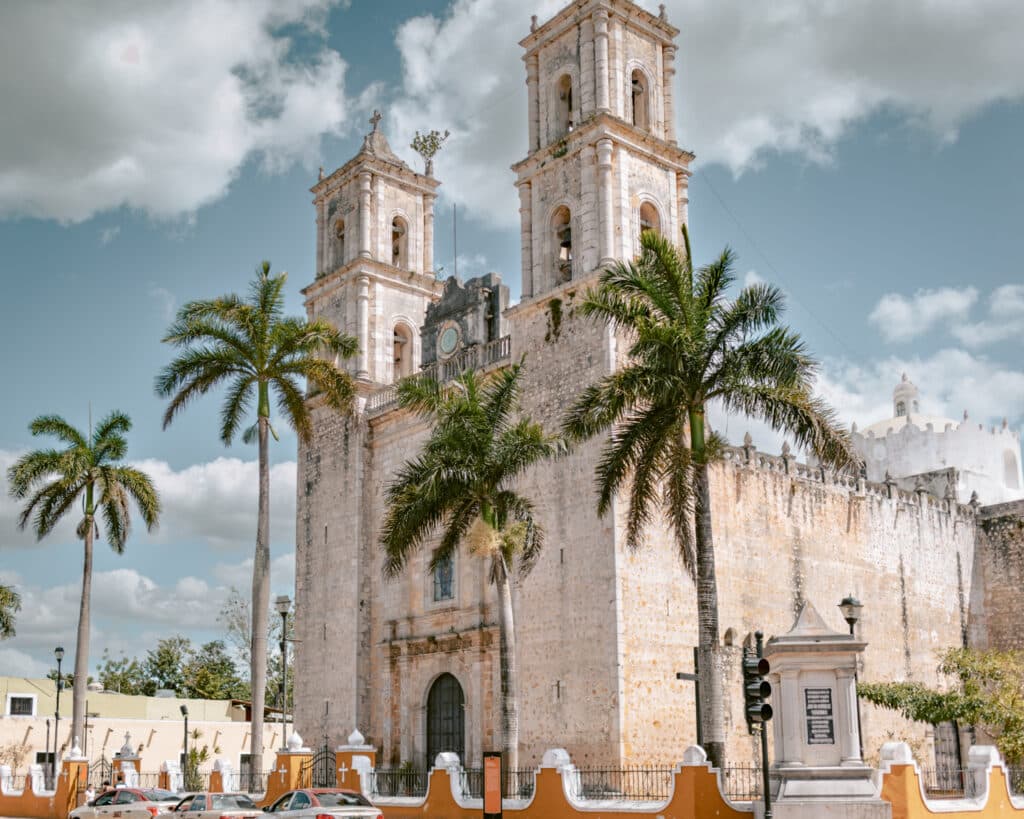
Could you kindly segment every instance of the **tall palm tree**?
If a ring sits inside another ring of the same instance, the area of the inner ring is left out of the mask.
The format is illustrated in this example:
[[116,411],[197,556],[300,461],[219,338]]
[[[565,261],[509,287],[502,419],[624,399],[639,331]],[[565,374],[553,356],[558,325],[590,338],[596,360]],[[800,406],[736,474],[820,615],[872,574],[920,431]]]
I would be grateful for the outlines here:
[[580,307],[582,313],[625,333],[630,344],[628,363],[584,390],[565,417],[564,428],[569,438],[581,440],[612,430],[596,470],[599,514],[607,513],[617,492],[629,492],[625,537],[628,548],[639,548],[643,531],[659,506],[667,515],[684,565],[696,585],[702,726],[708,758],[721,767],[725,749],[717,593],[708,470],[725,443],[707,428],[705,414],[708,404],[717,401],[728,411],[763,419],[830,464],[841,468],[858,462],[847,434],[837,426],[834,412],[811,392],[816,365],[796,332],[778,323],[785,304],[781,291],[768,284],[750,284],[730,300],[728,292],[735,279],[732,253],[727,249],[710,264],[694,272],[690,260],[689,240],[684,228],[685,253],[652,231],[643,233],[640,256],[633,262],[616,262],[601,273],[598,286],[588,293]]
[[530,466],[558,453],[561,444],[528,417],[516,419],[519,404],[521,365],[515,365],[481,378],[468,371],[447,385],[425,377],[404,380],[399,387],[399,403],[433,422],[431,434],[417,458],[405,464],[387,490],[388,507],[380,539],[385,551],[384,571],[386,578],[399,575],[412,555],[440,529],[441,539],[431,558],[430,571],[452,558],[460,544],[490,560],[489,575],[498,592],[502,726],[506,768],[517,769],[519,730],[514,615],[512,599],[512,570],[517,561],[520,575],[529,573],[543,546],[543,530],[534,519],[532,502],[512,489],[515,480]]
[[0,584],[0,640],[15,636],[15,615],[21,608],[21,598],[19,593],[11,586]]
[[101,520],[105,539],[115,553],[122,554],[130,532],[130,501],[134,501],[149,532],[157,526],[161,505],[151,478],[139,469],[120,463],[127,452],[126,433],[131,429],[131,421],[126,414],[114,410],[85,436],[60,416],[39,416],[30,424],[32,436],[52,436],[64,444],[63,448],[35,450],[21,457],[8,471],[9,490],[13,498],[27,501],[19,517],[19,528],[30,527],[40,540],[52,531],[74,505],[81,503],[82,513],[75,532],[84,544],[83,575],[73,680],[72,737],[84,738],[86,694],[88,674],[91,590],[94,542]]
[[192,301],[181,308],[163,340],[183,352],[162,370],[156,380],[156,393],[170,400],[163,418],[164,429],[191,401],[223,383],[228,388],[221,411],[220,439],[230,446],[256,398],[256,422],[241,433],[244,443],[258,442],[259,491],[257,528],[252,581],[251,664],[252,711],[250,752],[253,771],[262,771],[262,744],[267,672],[267,641],[270,588],[269,567],[269,437],[276,434],[270,423],[272,391],[276,398],[279,413],[305,443],[312,439],[312,419],[307,397],[317,395],[339,413],[350,411],[355,388],[349,374],[338,369],[335,362],[356,355],[358,342],[322,319],[308,320],[284,316],[284,290],[287,274],[270,275],[270,262],[261,263],[246,300],[232,294],[205,301]]

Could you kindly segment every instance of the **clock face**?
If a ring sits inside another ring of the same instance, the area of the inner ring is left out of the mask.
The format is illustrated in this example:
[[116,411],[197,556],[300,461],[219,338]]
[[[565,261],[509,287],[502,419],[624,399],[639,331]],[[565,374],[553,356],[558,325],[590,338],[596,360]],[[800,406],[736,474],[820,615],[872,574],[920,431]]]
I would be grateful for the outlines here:
[[459,343],[460,335],[457,327],[449,325],[443,329],[439,337],[438,348],[441,355],[447,357],[454,353]]

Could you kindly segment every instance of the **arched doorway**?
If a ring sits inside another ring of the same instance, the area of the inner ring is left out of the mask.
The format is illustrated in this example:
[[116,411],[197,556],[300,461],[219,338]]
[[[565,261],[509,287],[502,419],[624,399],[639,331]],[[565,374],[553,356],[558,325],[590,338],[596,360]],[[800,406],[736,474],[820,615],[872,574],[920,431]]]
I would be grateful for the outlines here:
[[446,672],[436,679],[430,690],[427,703],[427,765],[432,766],[437,755],[442,752],[455,752],[464,762],[465,750],[465,701],[461,686],[455,677]]

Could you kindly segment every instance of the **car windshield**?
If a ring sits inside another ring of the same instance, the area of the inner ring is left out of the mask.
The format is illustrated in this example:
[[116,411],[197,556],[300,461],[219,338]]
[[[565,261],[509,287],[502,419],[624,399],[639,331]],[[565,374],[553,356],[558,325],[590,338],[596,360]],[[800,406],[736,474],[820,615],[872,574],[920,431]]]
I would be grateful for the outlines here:
[[330,793],[316,793],[317,798],[323,807],[351,806],[372,806],[370,802],[366,799],[361,794],[348,792],[334,792]]
[[211,794],[213,809],[220,809],[238,808],[242,809],[257,809],[257,807],[247,795],[241,794]]
[[176,801],[180,798],[179,794],[161,789],[146,789],[141,791],[143,795],[147,800],[156,802],[165,801]]

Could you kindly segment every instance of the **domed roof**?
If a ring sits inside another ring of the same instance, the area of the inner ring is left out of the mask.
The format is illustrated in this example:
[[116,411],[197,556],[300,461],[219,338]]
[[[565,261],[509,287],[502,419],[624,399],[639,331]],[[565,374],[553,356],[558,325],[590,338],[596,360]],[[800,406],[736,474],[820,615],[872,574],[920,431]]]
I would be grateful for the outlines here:
[[930,423],[935,431],[943,431],[948,423],[955,429],[959,426],[959,422],[944,417],[919,414],[912,414],[907,416],[895,417],[877,422],[859,431],[865,436],[869,433],[873,433],[877,437],[882,437],[890,430],[897,432],[901,431],[908,423],[923,431]]

